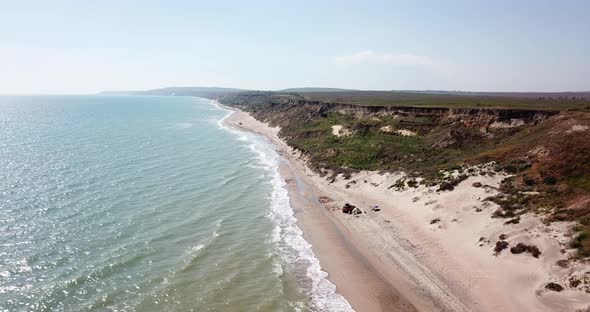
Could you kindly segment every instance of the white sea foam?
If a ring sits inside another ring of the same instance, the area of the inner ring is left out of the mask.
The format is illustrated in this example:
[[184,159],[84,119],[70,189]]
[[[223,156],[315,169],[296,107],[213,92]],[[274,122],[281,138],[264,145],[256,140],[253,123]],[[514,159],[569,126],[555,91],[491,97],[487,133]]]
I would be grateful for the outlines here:
[[204,248],[205,246],[204,244],[200,244],[192,248],[192,252],[196,252]]
[[214,242],[216,238],[220,236],[219,231],[220,230],[222,226],[223,218],[220,218],[216,223],[214,231],[212,232],[210,236],[201,241],[198,245],[195,246],[190,249],[189,253],[192,253],[197,252],[209,246]]
[[218,121],[218,125],[220,129],[228,129],[228,128],[224,126],[224,120],[230,116],[233,112],[234,111],[225,108],[221,106],[221,104],[216,100],[210,100],[210,103],[220,110],[225,111],[228,113],[220,119]]
[[[223,122],[232,112],[221,107],[217,103],[212,101],[216,107],[230,112],[219,121],[220,127],[236,134],[241,141],[246,141],[249,148],[256,153],[260,166],[268,172],[272,189],[270,196],[270,210],[267,216],[276,224],[270,236],[270,240],[277,248],[279,256],[284,264],[290,267],[306,266],[305,275],[310,286],[309,293],[314,309],[318,311],[354,311],[346,299],[336,292],[336,286],[326,279],[327,273],[321,270],[320,262],[315,256],[309,243],[303,238],[303,234],[297,223],[293,210],[290,204],[285,182],[279,172],[280,157],[271,144],[257,135],[235,130],[224,126]],[[280,266],[274,268],[275,273],[284,273]]]

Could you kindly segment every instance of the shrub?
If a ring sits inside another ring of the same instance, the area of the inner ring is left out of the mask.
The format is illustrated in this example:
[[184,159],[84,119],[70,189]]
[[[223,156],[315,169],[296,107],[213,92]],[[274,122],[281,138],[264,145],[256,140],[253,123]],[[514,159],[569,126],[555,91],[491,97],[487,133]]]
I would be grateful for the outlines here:
[[581,257],[590,257],[590,236],[589,232],[585,229],[573,239],[570,244],[571,247],[574,248],[578,249],[578,256]]
[[494,255],[496,255],[496,256],[500,254],[502,250],[506,249],[508,247],[509,243],[503,240],[499,241],[497,241],[494,250]]
[[456,177],[449,181],[442,182],[439,187],[438,191],[451,191],[461,182],[467,179],[469,177],[466,175],[460,175]]
[[543,182],[548,185],[555,185],[557,182],[557,178],[553,176],[547,176],[543,178]]
[[416,180],[412,179],[412,180],[407,181],[407,183],[406,183],[408,187],[417,188],[418,186],[418,182]]
[[403,177],[399,179],[394,183],[394,184],[387,188],[389,189],[393,189],[396,191],[401,191],[405,190],[406,183],[406,179],[407,178]]
[[532,186],[536,184],[536,183],[534,179],[529,177],[525,177],[524,176],[523,181],[527,186]]
[[533,257],[538,258],[541,253],[541,251],[536,246],[532,245],[527,245],[522,243],[518,243],[515,247],[510,247],[510,252],[513,254],[519,254],[525,252],[530,252]]
[[549,282],[545,287],[546,289],[558,292],[560,292],[564,289],[563,286],[562,286],[558,284],[553,282]]

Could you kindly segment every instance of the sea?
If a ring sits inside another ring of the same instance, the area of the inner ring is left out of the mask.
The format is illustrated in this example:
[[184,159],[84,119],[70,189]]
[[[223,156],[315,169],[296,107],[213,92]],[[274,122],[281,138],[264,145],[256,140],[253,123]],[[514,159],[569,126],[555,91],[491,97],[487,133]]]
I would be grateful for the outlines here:
[[222,121],[231,113],[210,100],[196,97],[99,95],[0,96],[0,311],[352,311],[351,307],[328,280],[294,218],[284,181],[277,170],[281,159],[269,141],[258,135],[227,128]]

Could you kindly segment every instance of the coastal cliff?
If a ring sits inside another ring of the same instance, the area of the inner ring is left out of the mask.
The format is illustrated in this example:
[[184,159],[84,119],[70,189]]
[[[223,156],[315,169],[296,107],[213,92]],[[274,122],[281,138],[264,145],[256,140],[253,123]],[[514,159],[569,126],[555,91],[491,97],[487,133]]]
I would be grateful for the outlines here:
[[[590,255],[590,151],[590,113],[582,110],[456,107],[395,106],[363,105],[310,100],[300,94],[278,94],[267,92],[248,92],[226,95],[219,100],[222,104],[239,108],[249,113],[258,120],[280,129],[279,136],[295,150],[305,155],[307,166],[331,182],[339,175],[347,179],[353,173],[365,170],[395,173],[401,171],[407,173],[408,177],[395,183],[397,188],[405,188],[417,185],[438,186],[440,191],[448,191],[470,176],[504,174],[508,176],[499,185],[500,194],[487,199],[500,207],[490,216],[516,222],[525,213],[537,213],[544,222],[572,221],[577,224],[571,236],[571,244],[563,248],[577,250],[571,259],[584,259]],[[472,167],[483,164],[492,164],[484,171],[475,172]]]

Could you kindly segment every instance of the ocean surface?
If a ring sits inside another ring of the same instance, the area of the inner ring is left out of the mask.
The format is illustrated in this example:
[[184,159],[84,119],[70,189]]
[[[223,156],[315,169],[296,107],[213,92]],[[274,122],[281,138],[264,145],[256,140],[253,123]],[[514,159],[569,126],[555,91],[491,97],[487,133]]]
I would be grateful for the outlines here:
[[190,97],[105,96],[1,96],[0,101],[0,311],[351,311],[350,307],[329,282],[295,222],[283,181],[277,170],[280,159],[271,144],[260,136],[225,128],[221,120],[230,113],[209,100]]

